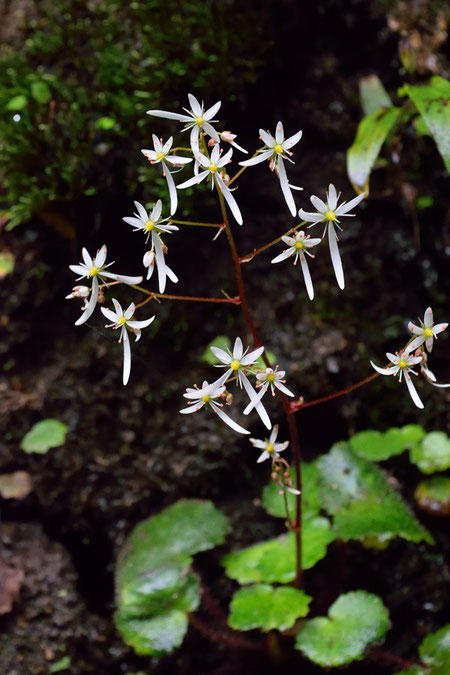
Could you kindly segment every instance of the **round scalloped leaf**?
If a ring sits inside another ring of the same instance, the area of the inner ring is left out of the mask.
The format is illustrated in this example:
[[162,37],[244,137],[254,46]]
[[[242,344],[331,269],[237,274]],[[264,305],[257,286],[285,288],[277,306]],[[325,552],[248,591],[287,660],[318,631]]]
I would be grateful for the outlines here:
[[427,636],[423,641],[419,649],[419,654],[423,663],[428,666],[430,675],[447,675],[450,671],[450,623],[449,623],[434,633]]
[[385,537],[400,536],[408,540],[416,542],[423,540],[433,544],[433,538],[419,523],[400,496],[389,484],[383,473],[376,465],[357,455],[345,444],[336,444],[328,454],[320,458],[317,463],[320,475],[319,490],[320,498],[325,508],[334,515],[334,529],[337,537],[344,539],[363,539],[368,536]]
[[[290,583],[295,577],[295,538],[293,532],[274,539],[253,545],[245,549],[227,555],[222,560],[227,575],[241,584],[264,582],[273,583]],[[327,546],[334,538],[328,519],[321,517],[306,517],[303,522],[302,543],[302,569],[310,569],[326,555]]]
[[[302,510],[304,515],[317,515],[321,509],[318,494],[318,481],[319,473],[314,461],[309,463],[302,463],[301,471],[302,483]],[[279,489],[273,480],[270,483],[265,486],[262,496],[262,504],[267,513],[275,517],[286,518],[286,512],[283,494],[279,494]],[[286,496],[290,515],[295,515],[296,505],[296,496],[287,491]],[[293,481],[293,486],[296,487],[295,476],[295,471],[292,467],[291,474]]]
[[180,646],[187,632],[188,620],[184,611],[172,610],[154,617],[146,618],[145,617],[132,619],[123,616],[120,610],[116,616],[116,624],[126,644],[132,647],[137,654],[160,656],[170,653]]
[[446,516],[450,516],[450,478],[446,476],[435,476],[432,478],[421,482],[417,487],[414,496],[419,506],[427,512],[433,515]]
[[49,449],[63,445],[65,442],[66,434],[68,429],[67,425],[56,419],[49,418],[42,420],[34,425],[27,433],[22,440],[20,448],[27,453],[31,453],[46,454]]
[[379,597],[365,591],[354,591],[340,596],[329,609],[328,617],[320,617],[308,620],[304,623],[296,639],[296,648],[303,652],[310,660],[324,667],[340,666],[362,658],[367,647],[383,639],[390,625],[388,612]]
[[419,425],[407,425],[402,428],[391,428],[384,432],[372,430],[363,431],[356,434],[349,441],[351,447],[357,454],[373,461],[381,461],[387,459],[392,456],[400,454],[405,450],[414,446],[425,436],[425,430]]
[[245,631],[259,628],[265,631],[276,629],[283,631],[292,627],[298,618],[306,616],[309,611],[309,604],[312,598],[302,591],[289,587],[281,587],[275,588],[269,585],[260,584],[238,590],[232,598],[228,623],[233,629]]
[[445,432],[439,431],[434,431],[427,434],[420,444],[413,447],[410,451],[410,458],[413,463],[417,465],[421,472],[427,474],[447,470],[450,466],[450,439]]

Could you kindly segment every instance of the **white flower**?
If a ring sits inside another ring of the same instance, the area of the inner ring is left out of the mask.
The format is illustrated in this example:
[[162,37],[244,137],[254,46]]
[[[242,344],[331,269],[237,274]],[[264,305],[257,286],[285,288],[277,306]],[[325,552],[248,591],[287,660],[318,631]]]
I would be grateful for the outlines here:
[[[263,451],[257,460],[257,464],[270,458],[278,458],[280,452],[284,451],[289,446],[289,441],[275,443],[278,433],[278,425],[275,425],[272,430],[269,439],[265,439],[264,441],[252,438],[249,439],[253,446]],[[295,490],[296,495],[300,493]]]
[[256,398],[249,403],[244,411],[245,415],[249,414],[254,407],[259,402],[270,387],[272,395],[275,396],[275,388],[287,395],[293,397],[294,395],[291,391],[284,386],[285,381],[284,376],[286,371],[278,371],[278,365],[274,371],[271,367],[265,369],[265,371],[256,375],[258,382],[255,386],[260,389]]
[[167,165],[167,162],[175,166],[181,166],[192,161],[192,158],[182,157],[174,155],[169,155],[173,142],[173,137],[170,137],[165,144],[154,134],[152,136],[154,146],[154,150],[142,149],[141,151],[152,164],[161,163],[163,170],[163,175],[166,179],[169,191],[171,202],[171,216],[176,212],[178,203],[176,187],[171,173]]
[[[245,372],[249,367],[255,363],[264,350],[264,346],[248,352],[248,347],[244,353],[241,339],[238,336],[235,341],[232,354],[217,347],[211,347],[212,352],[227,368],[226,372],[214,383],[218,386],[222,386],[230,376],[235,376],[238,385],[244,388],[251,401],[258,397],[257,393],[251,384]],[[254,406],[261,419],[267,428],[271,429],[271,423],[268,415],[262,403],[258,401]],[[216,367],[224,367],[220,365]]]
[[129,378],[131,367],[131,349],[127,329],[136,335],[135,341],[139,340],[141,336],[140,330],[150,325],[156,316],[143,321],[139,321],[131,320],[135,310],[135,306],[132,302],[124,312],[119,302],[113,298],[112,301],[116,311],[113,311],[102,307],[101,310],[105,317],[113,323],[105,326],[115,329],[121,328],[119,340],[123,345],[124,358],[123,363],[123,384],[126,385]]
[[343,202],[339,207],[337,204],[339,197],[334,186],[330,183],[326,203],[318,197],[314,195],[310,197],[312,204],[317,209],[317,213],[306,212],[300,208],[298,215],[305,221],[315,224],[319,222],[326,222],[326,226],[323,235],[323,237],[328,229],[328,238],[331,257],[335,274],[339,287],[343,290],[345,285],[343,269],[338,247],[338,239],[334,225],[335,223],[339,229],[343,229],[338,225],[340,216],[350,217],[356,215],[348,213],[352,208],[359,204],[366,195],[363,193],[348,202]]
[[299,131],[295,134],[287,139],[284,138],[284,130],[281,121],[277,123],[275,137],[262,129],[259,130],[260,137],[265,144],[265,148],[258,150],[257,156],[238,163],[243,166],[253,166],[266,160],[270,161],[279,178],[282,191],[286,202],[293,217],[296,215],[296,207],[291,190],[291,186],[289,185],[283,160],[285,159],[292,162],[290,149],[301,140],[302,131]]
[[87,286],[81,285],[77,285],[79,286],[74,286],[71,293],[66,296],[65,295],[65,299],[81,298],[86,298],[89,296],[91,289]]
[[183,414],[188,414],[196,412],[206,405],[210,406],[215,413],[229,426],[236,432],[244,434],[250,433],[231,419],[222,409],[223,404],[213,400],[221,397],[225,390],[225,386],[221,386],[216,383],[209,385],[207,381],[203,381],[202,389],[194,388],[187,388],[186,393],[183,394],[185,398],[190,399],[188,407],[178,411]]
[[187,114],[176,113],[159,110],[148,110],[147,114],[158,117],[186,123],[183,131],[191,129],[190,139],[190,143],[196,155],[199,150],[199,141],[200,129],[216,141],[220,141],[219,135],[214,128],[211,123],[218,121],[212,119],[221,107],[221,101],[215,103],[212,107],[205,111],[203,101],[201,105],[198,101],[192,94],[188,94],[189,101],[191,109],[182,108]]
[[[159,199],[149,215],[145,208],[139,202],[135,201],[134,203],[138,212],[132,217],[123,217],[123,220],[134,227],[134,231],[142,230],[147,236],[152,238],[152,249],[155,253],[158,272],[159,291],[164,294],[167,276],[175,283],[179,280],[172,270],[166,265],[164,255],[164,245],[159,234],[170,234],[174,231],[178,231],[178,227],[167,222],[168,218],[161,219],[162,209],[162,203]],[[147,252],[144,257],[144,266],[149,267],[148,271],[147,280],[151,277],[154,268],[150,264],[152,261]]]
[[80,275],[77,280],[84,278],[92,278],[92,285],[90,298],[82,315],[75,323],[75,325],[80,325],[87,321],[94,311],[97,302],[99,291],[99,278],[102,280],[106,278],[128,284],[139,284],[142,280],[142,276],[132,276],[120,275],[105,271],[113,262],[106,264],[107,247],[104,244],[93,259],[85,248],[82,249],[83,262],[81,262],[77,265],[70,265],[69,268],[75,273]]
[[414,351],[425,342],[426,350],[431,353],[433,345],[433,339],[437,339],[437,335],[442,332],[448,327],[448,323],[434,324],[433,317],[433,313],[431,307],[428,307],[425,312],[423,322],[419,319],[421,326],[417,326],[409,321],[408,328],[416,337],[407,345],[406,350],[407,353]]
[[390,362],[394,364],[394,365],[387,368],[380,368],[371,361],[370,362],[373,368],[379,373],[383,375],[398,375],[399,381],[401,381],[403,373],[405,374],[405,380],[411,397],[413,401],[418,408],[423,408],[424,406],[417,393],[409,373],[413,373],[415,375],[419,375],[411,368],[422,361],[422,357],[418,356],[414,357],[409,354],[402,352],[398,354],[385,353]]
[[235,142],[236,136],[236,134],[234,134],[230,131],[224,131],[219,134],[222,141],[228,142],[231,146],[237,149],[246,154],[249,152],[240,146]]
[[221,158],[221,149],[218,144],[213,147],[210,158],[200,152],[196,153],[196,160],[204,169],[185,182],[177,186],[178,189],[183,189],[199,183],[206,178],[211,178],[213,188],[215,184],[217,188],[221,191],[238,224],[242,225],[243,221],[241,213],[236,201],[234,198],[230,189],[225,183],[221,175],[219,170],[227,165],[231,160],[233,149],[228,150]]
[[294,234],[294,237],[288,236],[283,236],[282,241],[288,245],[288,248],[279,255],[274,258],[271,262],[276,263],[280,262],[294,255],[294,265],[296,265],[299,257],[308,295],[311,301],[314,297],[314,290],[309,270],[305,256],[306,254],[313,258],[315,257],[307,250],[317,245],[321,242],[320,238],[311,239],[309,235],[305,236],[306,232],[302,230]]

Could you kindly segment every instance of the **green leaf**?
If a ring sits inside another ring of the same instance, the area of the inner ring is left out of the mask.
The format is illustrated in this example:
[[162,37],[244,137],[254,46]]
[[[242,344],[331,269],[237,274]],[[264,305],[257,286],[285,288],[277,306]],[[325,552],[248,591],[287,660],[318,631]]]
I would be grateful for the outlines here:
[[70,667],[71,663],[71,658],[68,654],[56,662],[50,665],[49,670],[50,673],[56,673],[65,670]]
[[0,280],[13,271],[15,262],[14,257],[12,253],[8,251],[3,251],[5,252],[0,253]]
[[427,675],[427,671],[423,670],[421,667],[417,666],[413,666],[409,668],[408,668],[400,673],[395,674],[397,675]]
[[221,363],[221,362],[214,354],[211,350],[211,347],[217,347],[226,351],[231,348],[231,343],[228,337],[219,335],[214,338],[208,345],[202,356],[201,355],[201,360],[209,365],[215,365]]
[[407,92],[414,103],[433,137],[447,169],[450,173],[450,136],[449,132],[450,124],[450,82],[439,76],[433,76],[429,85],[406,85]]
[[419,654],[424,664],[428,666],[430,675],[448,675],[450,671],[449,667],[450,661],[450,622],[436,632],[425,637],[419,649]]
[[137,653],[161,655],[171,651],[181,643],[187,628],[186,612],[194,611],[200,603],[199,579],[191,570],[192,555],[222,543],[229,530],[229,525],[224,515],[209,501],[197,500],[179,500],[169,508],[137,525],[127,539],[118,561],[116,579],[118,606],[116,623],[126,642],[134,648]]
[[31,93],[33,98],[39,103],[46,104],[51,100],[52,96],[50,89],[46,83],[42,81],[32,82],[31,89]]
[[116,119],[109,117],[102,117],[97,120],[96,125],[98,129],[104,130],[108,130],[113,129],[116,123]]
[[358,193],[368,189],[368,181],[370,173],[378,156],[382,146],[388,135],[392,130],[401,111],[397,108],[380,109],[365,117],[361,121],[358,126],[356,137],[352,145],[347,152],[347,171],[351,182]]
[[162,656],[173,651],[182,644],[188,627],[188,620],[185,612],[172,610],[151,618],[130,619],[126,617],[119,611],[116,616],[116,624],[126,644],[131,645],[137,654],[146,655]]
[[259,628],[266,632],[275,629],[282,631],[292,628],[297,618],[306,616],[309,611],[309,604],[312,598],[302,591],[289,587],[283,587],[275,588],[269,585],[260,584],[238,590],[233,596],[230,607],[230,614],[228,622],[232,629],[245,631]]
[[450,468],[450,439],[445,432],[439,431],[433,431],[426,435],[419,445],[414,446],[410,451],[410,458],[413,463],[416,464],[422,473],[428,474],[440,471],[444,471]]
[[420,482],[416,489],[414,496],[419,506],[426,511],[433,515],[450,516],[450,478],[446,476],[436,476],[428,480]]
[[[295,537],[292,532],[271,540],[255,544],[245,549],[227,555],[222,560],[227,575],[241,584],[256,582],[279,583],[288,583],[294,580],[296,571],[296,560]],[[326,555],[327,547],[334,537],[327,518],[307,516],[302,520],[302,569],[310,569],[321,559]]]
[[324,508],[334,515],[334,530],[337,537],[344,539],[363,539],[368,536],[387,537],[400,536],[408,540],[416,542],[424,540],[432,544],[433,538],[418,522],[400,496],[390,485],[378,467],[365,459],[356,455],[348,444],[336,444],[328,454],[320,458],[317,463],[320,474],[319,496]]
[[63,445],[65,442],[66,434],[68,429],[67,425],[58,420],[49,418],[36,423],[24,437],[20,445],[21,449],[27,453],[33,453],[46,454],[49,449]]
[[6,109],[12,111],[18,111],[23,109],[27,106],[28,102],[27,98],[23,95],[17,95],[10,100],[6,105]]
[[362,658],[367,647],[383,639],[390,625],[388,612],[380,598],[373,594],[363,591],[354,591],[340,596],[331,606],[327,617],[320,617],[308,620],[304,623],[296,639],[296,648],[300,650],[312,661],[324,667],[340,666]]
[[351,447],[357,454],[373,461],[379,461],[387,459],[392,456],[402,453],[405,449],[410,448],[420,441],[426,434],[425,430],[419,425],[410,424],[402,428],[390,428],[385,433],[373,430],[362,431],[356,434],[349,441]]
[[362,108],[365,116],[372,114],[382,107],[388,108],[392,107],[392,102],[382,83],[377,75],[373,74],[360,79],[359,84],[359,90]]
[[[318,484],[319,472],[314,461],[309,463],[302,463],[301,469],[302,483],[302,508],[304,516],[309,515],[317,515],[320,510],[320,505],[318,493]],[[283,495],[279,495],[279,489],[273,480],[264,487],[262,498],[262,504],[267,513],[275,517],[286,518],[286,513],[284,499]],[[296,507],[296,496],[290,492],[286,492],[286,497],[290,515],[294,516]],[[293,486],[296,487],[295,476],[295,472],[292,467],[291,474],[293,481]]]

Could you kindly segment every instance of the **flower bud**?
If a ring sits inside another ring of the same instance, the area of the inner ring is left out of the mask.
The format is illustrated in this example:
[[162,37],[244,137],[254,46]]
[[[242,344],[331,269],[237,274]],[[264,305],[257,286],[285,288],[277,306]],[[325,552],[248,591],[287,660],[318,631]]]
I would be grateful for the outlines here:
[[82,285],[77,286],[73,287],[72,291],[68,296],[67,294],[66,299],[81,298],[86,298],[88,297],[90,292],[90,288],[86,286]]
[[154,265],[155,259],[155,254],[153,250],[148,250],[144,255],[143,259],[143,263],[144,267],[149,267]]
[[212,138],[210,138],[208,142],[208,147],[213,147],[217,142]]
[[219,135],[221,135],[221,139],[224,141],[231,143],[235,140],[236,136],[237,135],[230,132],[232,131],[224,131]]
[[230,182],[230,177],[225,171],[221,171],[220,174],[221,177],[226,186],[228,186]]

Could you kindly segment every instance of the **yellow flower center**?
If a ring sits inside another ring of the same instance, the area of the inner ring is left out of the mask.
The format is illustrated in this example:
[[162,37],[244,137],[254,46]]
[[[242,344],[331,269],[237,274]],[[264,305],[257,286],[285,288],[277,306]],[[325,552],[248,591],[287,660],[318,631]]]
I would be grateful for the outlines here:
[[266,380],[269,382],[273,382],[275,381],[275,377],[274,373],[271,373],[267,375]]
[[235,371],[239,369],[240,364],[238,360],[233,360],[230,364],[230,369],[233,371]]
[[336,221],[337,219],[336,215],[334,211],[328,210],[325,215],[326,215],[326,219],[330,221]]
[[433,337],[433,332],[431,328],[427,328],[426,330],[425,328],[424,335],[428,338]]
[[123,316],[117,321],[117,325],[120,326],[124,325],[127,321],[127,319]]
[[404,368],[407,367],[407,364],[405,359],[401,359],[398,364],[400,368]]
[[92,277],[97,276],[99,271],[97,267],[95,266],[94,266],[90,268],[89,272],[89,276]]
[[295,246],[296,249],[299,250],[304,248],[304,244],[303,241],[296,241]]
[[204,120],[202,116],[201,116],[197,118],[196,119],[196,123],[199,125],[197,126],[202,126],[204,122]]
[[156,156],[156,161],[158,161],[164,159],[165,156],[163,152],[159,152]]
[[203,396],[201,400],[205,403],[207,403],[209,401],[210,397],[209,395],[204,395],[206,396]]
[[212,163],[211,163],[209,167],[210,172],[214,173],[215,172],[217,171],[217,165]]
[[145,223],[144,230],[145,232],[149,232],[153,229],[155,225],[153,221],[149,220]]
[[265,448],[268,453],[272,453],[274,450],[274,445],[269,443],[267,443],[266,448]]
[[277,143],[274,147],[274,151],[279,154],[283,154],[283,149],[282,145],[278,144]]

